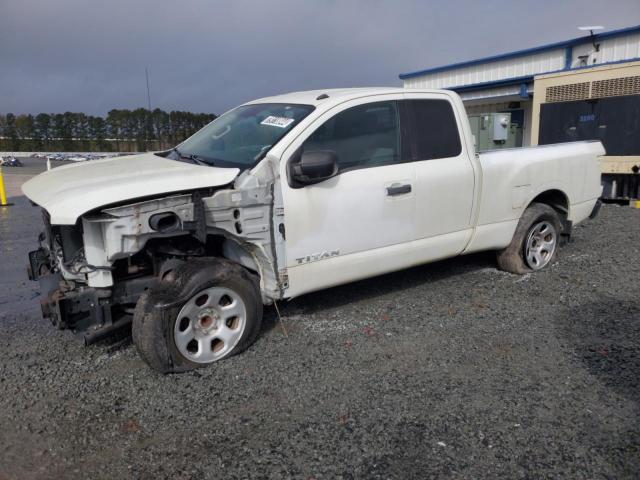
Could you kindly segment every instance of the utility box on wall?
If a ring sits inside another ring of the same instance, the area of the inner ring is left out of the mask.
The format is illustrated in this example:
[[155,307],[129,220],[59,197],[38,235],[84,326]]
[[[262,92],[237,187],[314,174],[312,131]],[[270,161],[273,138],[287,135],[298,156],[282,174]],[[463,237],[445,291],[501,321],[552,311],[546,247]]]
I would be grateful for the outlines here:
[[483,114],[470,115],[469,120],[474,137],[477,151],[485,151],[506,148],[515,148],[515,142],[517,125],[511,123],[511,114],[507,112],[503,113],[492,112]]

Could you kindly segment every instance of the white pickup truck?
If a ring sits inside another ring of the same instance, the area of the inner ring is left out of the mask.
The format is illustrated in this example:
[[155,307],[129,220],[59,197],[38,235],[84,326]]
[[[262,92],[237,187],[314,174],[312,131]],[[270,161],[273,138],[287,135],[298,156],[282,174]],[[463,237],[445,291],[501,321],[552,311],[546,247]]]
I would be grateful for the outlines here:
[[32,179],[23,185],[24,194],[43,209],[45,231],[40,237],[41,248],[29,254],[30,277],[41,282],[43,315],[60,328],[69,328],[83,335],[87,344],[132,321],[133,339],[143,359],[160,372],[176,372],[203,366],[244,350],[255,340],[260,330],[263,305],[340,284],[449,257],[485,250],[496,250],[498,267],[516,274],[540,269],[552,262],[562,236],[568,236],[573,225],[596,213],[601,192],[599,159],[605,152],[600,142],[580,142],[477,154],[462,102],[452,91],[367,88],[300,92],[256,100],[230,110],[172,150],[89,162],[56,168]]

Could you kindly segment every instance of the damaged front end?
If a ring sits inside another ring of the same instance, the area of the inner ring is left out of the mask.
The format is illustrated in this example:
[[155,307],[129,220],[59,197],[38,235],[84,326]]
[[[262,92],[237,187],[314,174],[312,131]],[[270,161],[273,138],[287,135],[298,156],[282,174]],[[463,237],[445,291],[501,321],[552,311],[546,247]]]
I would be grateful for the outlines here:
[[84,252],[82,229],[80,225],[70,226],[51,226],[47,212],[43,210],[45,230],[39,237],[40,248],[29,253],[28,275],[30,280],[39,282],[41,297],[40,304],[43,317],[49,319],[53,325],[60,329],[70,329],[83,336],[86,344],[93,343],[101,337],[129,324],[131,320],[131,308],[144,290],[158,281],[148,277],[142,282],[121,281],[112,288],[96,288],[89,285],[87,278],[89,274],[101,269],[111,272],[112,267],[104,267],[98,268],[87,263]]
[[71,329],[83,337],[88,345],[114,330],[129,324],[139,297],[162,282],[171,281],[171,271],[178,265],[196,257],[222,257],[233,261],[258,274],[264,303],[283,297],[287,277],[278,273],[277,252],[283,249],[284,235],[272,226],[282,224],[283,212],[279,192],[274,192],[273,169],[266,165],[256,173],[245,172],[237,178],[233,185],[172,194],[121,205],[113,205],[94,210],[81,216],[74,225],[51,225],[49,214],[43,210],[45,231],[40,237],[40,248],[29,253],[29,278],[40,283],[42,314],[57,327]]

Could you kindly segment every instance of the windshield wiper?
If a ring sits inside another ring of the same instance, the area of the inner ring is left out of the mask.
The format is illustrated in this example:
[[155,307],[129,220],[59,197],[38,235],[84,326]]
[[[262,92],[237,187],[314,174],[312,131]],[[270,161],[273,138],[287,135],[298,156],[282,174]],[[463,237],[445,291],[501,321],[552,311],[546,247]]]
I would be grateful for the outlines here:
[[263,159],[265,157],[272,145],[266,145],[262,147],[260,151],[253,159],[255,161],[259,161]]
[[189,160],[198,165],[213,166],[213,162],[209,162],[202,159],[199,155],[195,154],[186,154],[179,151],[177,147],[175,147],[171,150],[179,156],[179,159]]

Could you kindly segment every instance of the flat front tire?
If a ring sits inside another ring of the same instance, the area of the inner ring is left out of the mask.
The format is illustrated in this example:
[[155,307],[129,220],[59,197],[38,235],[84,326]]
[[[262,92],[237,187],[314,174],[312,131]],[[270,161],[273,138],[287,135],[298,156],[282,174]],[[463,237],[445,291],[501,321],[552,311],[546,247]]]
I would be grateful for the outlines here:
[[507,247],[497,253],[497,262],[500,269],[513,273],[522,274],[539,270],[550,264],[556,255],[561,233],[561,222],[558,213],[552,208],[546,204],[534,203],[527,208],[521,217],[511,242]]
[[169,280],[141,296],[136,306],[132,327],[133,340],[140,355],[152,368],[163,373],[180,372],[206,366],[245,350],[254,342],[260,330],[262,315],[262,303],[257,277],[240,266],[223,259],[193,259],[179,266],[172,273]]

